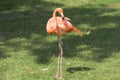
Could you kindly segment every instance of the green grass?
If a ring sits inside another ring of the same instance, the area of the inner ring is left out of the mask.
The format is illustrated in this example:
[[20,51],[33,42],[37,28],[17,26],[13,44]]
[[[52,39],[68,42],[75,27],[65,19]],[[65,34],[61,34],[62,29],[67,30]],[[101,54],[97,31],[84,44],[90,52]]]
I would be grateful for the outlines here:
[[[82,39],[77,34],[73,33],[67,34],[62,37],[63,43],[63,47],[64,51],[63,60],[63,80],[120,80],[120,76],[119,75],[120,71],[119,66],[120,68],[120,35],[119,37],[120,29],[120,0],[18,0],[1,0],[0,3],[0,80],[55,80],[54,76],[56,75],[57,62],[58,50],[57,39],[55,35],[48,35],[45,28],[47,20],[51,17],[53,9],[57,7],[63,7],[65,16],[70,18],[72,23],[81,30],[84,36]],[[87,35],[87,30],[91,30],[91,34]],[[49,70],[43,70],[47,68]]]

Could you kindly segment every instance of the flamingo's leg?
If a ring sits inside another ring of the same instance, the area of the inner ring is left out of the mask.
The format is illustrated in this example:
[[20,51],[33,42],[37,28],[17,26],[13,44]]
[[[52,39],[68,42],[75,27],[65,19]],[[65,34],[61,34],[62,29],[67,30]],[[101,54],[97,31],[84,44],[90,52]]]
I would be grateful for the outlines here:
[[62,44],[61,36],[58,36],[58,44],[60,52],[58,56],[58,66],[57,70],[58,68],[56,77],[58,80],[62,80],[62,57],[63,53]]

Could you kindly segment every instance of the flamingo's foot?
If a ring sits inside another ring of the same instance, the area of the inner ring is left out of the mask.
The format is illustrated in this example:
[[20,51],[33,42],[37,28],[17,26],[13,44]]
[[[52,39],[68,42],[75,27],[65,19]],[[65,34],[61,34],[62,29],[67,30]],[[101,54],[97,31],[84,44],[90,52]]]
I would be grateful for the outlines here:
[[57,75],[54,77],[58,80],[62,80],[62,75]]

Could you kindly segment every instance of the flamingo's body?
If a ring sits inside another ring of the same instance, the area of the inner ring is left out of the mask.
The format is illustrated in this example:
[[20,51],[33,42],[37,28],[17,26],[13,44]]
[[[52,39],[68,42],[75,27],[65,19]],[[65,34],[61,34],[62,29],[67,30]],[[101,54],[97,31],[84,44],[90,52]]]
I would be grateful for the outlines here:
[[[82,35],[80,31],[69,22],[70,19],[66,17],[64,17],[63,13],[63,9],[61,8],[56,8],[53,13],[53,17],[48,20],[46,27],[46,31],[50,34],[56,34],[58,36],[59,46],[60,51],[58,61],[58,72],[57,76],[56,76],[58,80],[61,80],[62,78],[62,72],[61,67],[62,69],[61,65],[62,67],[62,53],[63,55],[62,45],[61,36],[66,33],[71,32],[77,32],[82,38]],[[60,16],[56,16],[57,11],[58,12],[60,13]]]
[[56,11],[52,12],[55,13],[52,18],[49,19],[46,26],[46,29],[49,34],[53,34],[62,35],[68,32],[76,32],[81,36],[82,36],[81,32],[69,22],[70,19],[66,17],[62,16],[64,17],[60,16],[56,16],[58,17],[54,16],[58,10],[59,13],[59,9],[60,9],[62,8],[58,8],[54,10]]

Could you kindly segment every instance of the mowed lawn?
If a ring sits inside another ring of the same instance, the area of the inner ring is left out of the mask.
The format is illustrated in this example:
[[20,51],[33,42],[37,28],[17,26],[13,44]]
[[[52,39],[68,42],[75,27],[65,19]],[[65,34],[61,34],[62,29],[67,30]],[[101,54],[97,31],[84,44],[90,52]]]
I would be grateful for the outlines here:
[[82,38],[75,33],[71,33],[67,34],[62,37],[64,54],[63,55],[63,68],[62,66],[63,74],[63,80],[120,80],[120,0],[0,0],[0,80],[55,80],[55,78],[57,67],[57,59],[59,50],[58,47],[57,37],[54,35],[50,35],[46,33],[46,24],[48,19],[52,16],[52,11],[56,8],[61,6],[64,10],[64,15],[70,18],[73,25],[80,29],[83,34]]

